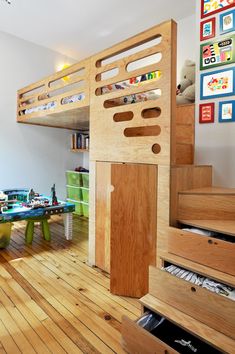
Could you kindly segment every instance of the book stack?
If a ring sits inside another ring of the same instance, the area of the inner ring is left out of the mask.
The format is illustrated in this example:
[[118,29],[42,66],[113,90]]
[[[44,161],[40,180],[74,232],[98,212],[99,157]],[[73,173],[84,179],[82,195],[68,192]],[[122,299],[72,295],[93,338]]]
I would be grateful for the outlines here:
[[76,132],[71,135],[71,149],[73,150],[77,149],[88,150],[89,148],[89,133],[85,132]]

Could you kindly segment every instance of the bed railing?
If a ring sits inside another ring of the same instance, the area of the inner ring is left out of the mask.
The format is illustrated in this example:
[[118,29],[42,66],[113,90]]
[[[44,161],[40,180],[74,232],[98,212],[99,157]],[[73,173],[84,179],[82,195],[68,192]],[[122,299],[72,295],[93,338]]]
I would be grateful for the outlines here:
[[176,25],[174,21],[168,21],[142,33],[91,57],[91,76],[90,80],[92,101],[90,110],[91,160],[96,161],[112,161],[163,164],[170,164],[170,160],[174,158],[174,138],[170,139],[174,125],[175,106],[176,68]]
[[[84,123],[89,120],[89,105],[90,101],[89,92],[89,74],[90,76],[89,64],[90,60],[84,60],[35,83],[24,88],[18,91],[17,121],[19,122],[45,125],[45,119],[48,115],[57,117],[53,120],[47,120],[48,125],[56,126],[58,121],[62,121],[67,118],[63,116],[63,113],[69,113],[71,117],[72,112],[78,110],[83,113],[81,119]],[[74,119],[77,119],[74,113]]]

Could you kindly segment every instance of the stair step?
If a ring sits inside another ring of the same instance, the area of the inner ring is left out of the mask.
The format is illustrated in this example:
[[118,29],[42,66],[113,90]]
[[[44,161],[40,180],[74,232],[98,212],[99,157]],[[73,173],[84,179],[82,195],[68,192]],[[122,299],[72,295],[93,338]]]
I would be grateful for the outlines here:
[[180,190],[179,194],[190,194],[195,195],[199,194],[206,195],[235,195],[235,188],[226,188],[211,186],[213,187],[208,187],[198,188],[181,191]]
[[191,226],[211,231],[217,232],[231,236],[235,236],[235,220],[179,220],[180,223]]
[[180,191],[178,195],[178,211],[177,220],[235,220],[235,189],[224,188],[218,187],[206,187],[202,188]]

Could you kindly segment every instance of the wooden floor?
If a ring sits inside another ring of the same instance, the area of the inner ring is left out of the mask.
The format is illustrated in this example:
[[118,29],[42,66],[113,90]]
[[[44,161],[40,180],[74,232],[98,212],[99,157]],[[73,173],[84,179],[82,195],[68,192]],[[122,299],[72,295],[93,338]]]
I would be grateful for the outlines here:
[[5,249],[0,249],[0,353],[16,354],[21,353],[53,353],[57,354],[64,353],[123,353],[120,343],[121,338],[120,331],[122,314],[126,315],[133,319],[140,315],[140,306],[137,300],[115,296],[109,293],[109,278],[97,270],[86,265],[87,255],[87,221],[76,218],[74,222],[74,236],[73,241],[65,241],[62,219],[55,217],[51,222],[52,242],[47,242],[42,239],[40,229],[36,227],[34,239],[32,246],[26,245],[24,241],[25,222],[15,222],[10,245]]

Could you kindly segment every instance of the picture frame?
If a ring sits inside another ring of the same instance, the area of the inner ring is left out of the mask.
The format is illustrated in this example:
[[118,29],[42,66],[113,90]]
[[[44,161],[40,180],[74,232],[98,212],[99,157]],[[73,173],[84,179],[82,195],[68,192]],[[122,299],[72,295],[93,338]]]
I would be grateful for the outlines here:
[[210,99],[228,96],[234,95],[235,81],[235,67],[230,67],[232,68],[219,70],[211,72],[208,72],[204,74],[201,74],[200,79],[200,98],[201,100]]
[[200,41],[208,40],[209,39],[215,37],[215,34],[216,20],[214,16],[213,18],[211,18],[201,22],[200,25]]
[[214,103],[207,103],[203,104],[200,104],[199,107],[199,123],[203,124],[208,123],[214,123]]
[[201,18],[205,18],[206,17],[233,7],[235,7],[235,0],[201,0]]
[[208,69],[212,67],[218,67],[218,66],[230,64],[235,62],[235,34],[233,34],[233,35],[225,37],[222,39],[217,39],[214,41],[209,42],[201,44],[200,47],[200,70],[204,70]]
[[235,9],[231,9],[231,10],[225,13],[220,14],[219,20],[220,22],[220,34],[223,34],[228,33],[234,31],[235,31]]
[[219,102],[219,117],[218,121],[221,123],[235,122],[235,100],[231,100],[229,101],[225,101]]

